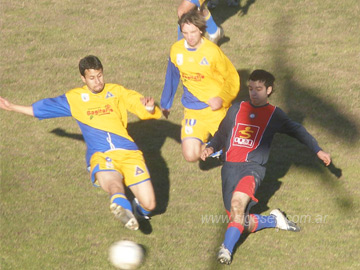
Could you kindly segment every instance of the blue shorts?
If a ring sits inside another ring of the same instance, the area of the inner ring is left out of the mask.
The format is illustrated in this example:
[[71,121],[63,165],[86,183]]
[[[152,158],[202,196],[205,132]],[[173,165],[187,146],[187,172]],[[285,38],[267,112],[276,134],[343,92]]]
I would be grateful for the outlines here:
[[[239,191],[244,193],[250,196],[251,200],[246,210],[247,213],[253,205],[254,206],[257,202],[255,195],[257,189],[260,185],[265,176],[266,168],[256,163],[250,162],[241,162],[237,163],[231,162],[225,162],[223,166],[221,171],[222,183],[222,189],[223,199],[224,205],[227,211],[230,212],[231,206],[231,201],[234,191]],[[252,178],[254,186],[250,185],[251,181],[247,181]],[[251,190],[253,194],[249,194]]]

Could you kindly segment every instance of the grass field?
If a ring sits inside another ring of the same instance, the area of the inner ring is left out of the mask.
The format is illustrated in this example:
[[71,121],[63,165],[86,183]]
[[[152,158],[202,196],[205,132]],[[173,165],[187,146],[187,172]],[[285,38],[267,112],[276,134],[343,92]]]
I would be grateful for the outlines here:
[[[360,229],[359,155],[360,119],[360,33],[360,1],[298,0],[242,1],[241,8],[228,8],[223,0],[213,12],[214,19],[225,29],[226,38],[220,46],[239,71],[242,81],[240,99],[247,99],[246,76],[255,68],[267,69],[276,76],[276,91],[270,100],[307,128],[318,140],[321,146],[332,154],[333,166],[325,169],[309,150],[292,138],[280,135],[274,140],[266,177],[257,195],[261,203],[253,210],[267,215],[272,208],[280,208],[302,227],[302,232],[295,234],[282,231],[264,230],[243,239],[237,249],[231,266],[221,266],[216,261],[216,253],[227,227],[221,196],[220,166],[210,168],[210,164],[187,164],[182,157],[179,139],[182,110],[179,90],[169,120],[142,122],[130,116],[129,131],[144,153],[156,191],[158,206],[150,227],[143,231],[131,232],[121,227],[108,211],[109,201],[106,193],[91,186],[85,167],[84,155],[85,145],[76,122],[69,118],[39,121],[22,115],[1,111],[1,226],[0,269],[113,269],[107,259],[108,248],[115,240],[128,239],[142,244],[146,250],[146,259],[141,269],[359,269]],[[176,39],[176,9],[180,0],[165,1],[155,0],[146,1],[134,0],[107,1],[31,0],[26,1],[2,0],[1,5],[1,58],[0,95],[16,103],[27,105],[41,98],[57,96],[74,87],[82,85],[77,69],[78,60],[89,54],[96,54],[103,61],[106,80],[160,99],[170,46]]]

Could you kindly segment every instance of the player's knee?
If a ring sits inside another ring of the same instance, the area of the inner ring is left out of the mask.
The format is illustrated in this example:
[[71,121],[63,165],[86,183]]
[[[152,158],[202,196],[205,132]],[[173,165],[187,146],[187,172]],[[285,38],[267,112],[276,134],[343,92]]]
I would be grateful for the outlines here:
[[191,148],[193,147],[183,146],[182,151],[184,157],[186,161],[191,162],[195,162],[199,160],[200,158],[200,149],[197,147]]
[[181,18],[182,15],[188,12],[192,9],[195,8],[195,4],[192,3],[187,1],[182,1],[178,8],[177,12],[178,14],[178,18]]
[[238,223],[243,224],[244,222],[244,206],[241,200],[232,200],[231,205],[231,220]]
[[199,160],[200,156],[193,153],[183,153],[183,155],[186,161],[189,162],[195,162]]
[[156,201],[155,198],[150,198],[152,199],[148,199],[144,201],[141,203],[142,207],[146,209],[147,211],[151,211],[155,209],[156,205]]

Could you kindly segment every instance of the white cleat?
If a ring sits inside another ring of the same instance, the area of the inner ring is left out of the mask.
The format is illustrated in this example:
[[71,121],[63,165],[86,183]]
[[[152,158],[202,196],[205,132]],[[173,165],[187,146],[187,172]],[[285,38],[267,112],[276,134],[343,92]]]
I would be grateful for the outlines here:
[[276,219],[276,228],[283,230],[289,231],[298,232],[300,231],[300,227],[296,225],[297,224],[293,222],[289,220],[288,220],[284,213],[279,209],[275,209],[270,212],[270,215],[273,215]]
[[110,209],[111,211],[114,215],[116,219],[120,220],[121,223],[124,224],[125,227],[131,230],[138,230],[139,226],[138,221],[130,210],[126,209],[119,205],[115,203],[113,203],[110,205]]
[[218,262],[222,264],[230,265],[232,260],[231,258],[231,254],[229,250],[225,248],[224,244],[222,244],[218,253],[217,258]]
[[224,32],[223,28],[219,26],[217,30],[214,34],[210,35],[209,36],[209,40],[214,43],[217,44],[220,39],[224,37]]

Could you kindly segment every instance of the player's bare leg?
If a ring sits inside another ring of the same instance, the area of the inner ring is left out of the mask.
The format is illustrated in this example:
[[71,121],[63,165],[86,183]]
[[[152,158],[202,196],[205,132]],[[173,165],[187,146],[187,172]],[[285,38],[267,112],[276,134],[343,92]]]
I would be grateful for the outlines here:
[[230,221],[227,230],[225,234],[225,239],[218,252],[217,259],[220,263],[225,264],[230,264],[232,259],[232,252],[235,245],[244,229],[245,221],[245,210],[247,206],[251,199],[247,194],[237,191],[233,193],[231,202],[230,217]]
[[179,18],[184,14],[188,12],[194,8],[195,8],[196,5],[188,1],[182,1],[178,8],[177,12],[178,14],[178,18]]
[[149,219],[149,215],[151,211],[155,209],[156,205],[155,193],[154,192],[153,186],[150,180],[149,180],[136,185],[131,186],[130,189],[134,195],[136,197],[135,198],[132,205],[133,206],[133,210],[136,217],[139,221],[146,219]]
[[204,145],[199,139],[191,138],[184,138],[182,142],[182,152],[184,157],[186,161],[191,162],[195,162],[199,160],[202,151],[205,147],[205,143]]
[[110,210],[119,221],[127,228],[131,230],[136,230],[140,227],[135,217],[132,212],[131,204],[127,199],[125,195],[125,187],[123,181],[123,176],[119,172],[115,171],[101,171],[97,172],[95,176],[98,182],[102,189],[108,193],[111,197],[111,201]]

